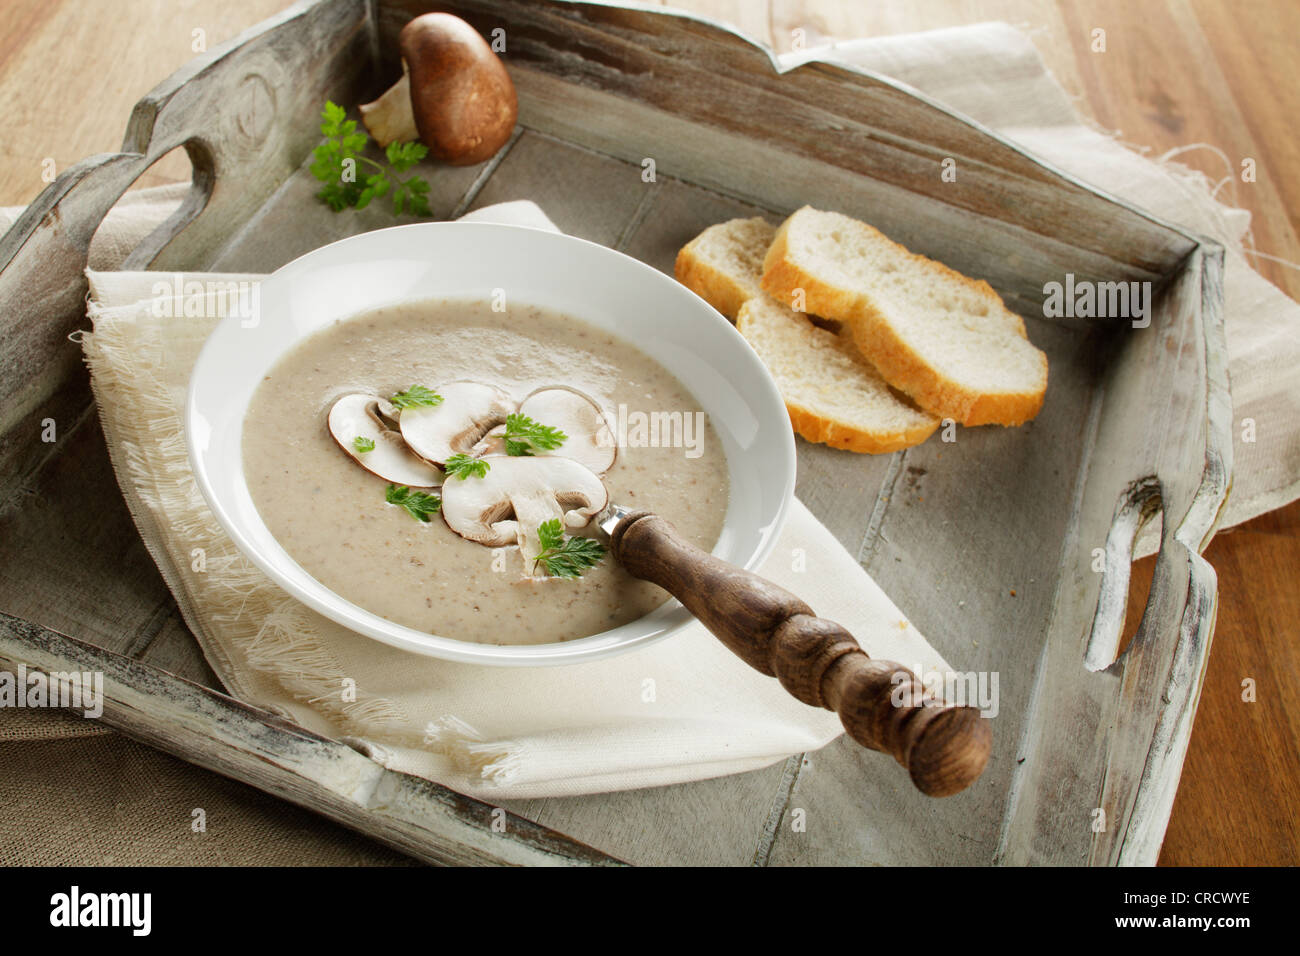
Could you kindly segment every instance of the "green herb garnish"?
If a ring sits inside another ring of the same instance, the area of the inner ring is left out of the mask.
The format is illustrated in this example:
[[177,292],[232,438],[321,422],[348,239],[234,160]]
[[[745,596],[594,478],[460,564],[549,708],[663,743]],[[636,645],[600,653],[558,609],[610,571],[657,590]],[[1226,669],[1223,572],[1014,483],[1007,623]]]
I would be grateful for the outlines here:
[[535,450],[552,450],[559,447],[569,437],[557,428],[542,425],[528,416],[518,413],[511,413],[506,420],[505,445],[508,456],[532,456]]
[[[345,108],[328,100],[322,112],[321,132],[327,139],[313,151],[312,174],[325,184],[316,196],[337,212],[349,207],[364,208],[371,200],[392,193],[393,212],[399,215],[408,209],[414,215],[431,216],[428,200],[429,184],[418,176],[400,177],[427,155],[427,147],[418,142],[392,143],[385,149],[389,168],[361,154],[370,142],[368,136],[357,129],[356,120],[347,120]],[[368,175],[358,176],[358,163],[366,164],[376,170]]]
[[393,405],[400,409],[416,407],[431,407],[439,405],[444,401],[442,396],[421,385],[412,385],[407,390],[399,392],[392,396],[391,401]]
[[423,522],[428,522],[431,515],[437,513],[441,506],[441,499],[435,495],[413,490],[406,486],[389,484],[386,493],[386,501],[391,504],[397,505],[403,508],[414,518]]
[[483,459],[476,458],[464,453],[459,453],[450,457],[444,464],[444,470],[447,476],[464,480],[471,477],[483,478],[490,469],[490,463]]
[[353,440],[352,444],[355,451],[359,454],[364,454],[372,451],[376,448],[375,443],[372,439],[361,436],[357,436]]
[[588,569],[595,566],[605,556],[606,548],[594,539],[579,537],[564,537],[559,519],[551,519],[539,525],[538,534],[542,549],[535,562],[542,566],[550,576],[568,579],[577,579]]

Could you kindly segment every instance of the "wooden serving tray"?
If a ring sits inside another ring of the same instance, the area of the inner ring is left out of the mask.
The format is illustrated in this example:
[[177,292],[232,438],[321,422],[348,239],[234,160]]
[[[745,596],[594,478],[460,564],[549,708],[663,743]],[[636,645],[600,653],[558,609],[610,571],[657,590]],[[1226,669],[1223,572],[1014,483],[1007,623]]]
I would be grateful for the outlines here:
[[[717,25],[673,13],[548,0],[454,0],[439,4],[487,34],[504,29],[507,63],[520,93],[520,129],[506,150],[480,168],[427,168],[434,212],[445,219],[500,200],[532,198],[567,232],[615,247],[669,272],[676,249],[706,225],[739,215],[778,218],[806,203],[863,217],[912,248],[990,281],[1027,320],[1032,341],[1050,355],[1051,382],[1043,414],[1022,429],[976,428],[887,457],[863,457],[800,442],[799,494],[953,665],[1000,676],[993,758],[982,780],[963,795],[938,801],[917,794],[887,759],[844,741],[757,772],[653,790],[513,803],[506,833],[491,832],[491,808],[427,782],[387,771],[345,743],[325,739],[223,695],[132,526],[107,459],[72,331],[83,326],[87,244],[110,206],[155,159],[184,145],[194,165],[194,186],[182,209],[133,252],[126,268],[269,271],[315,246],[394,221],[378,203],[361,213],[333,214],[312,199],[317,184],[304,169],[325,98],[356,105],[397,77],[396,32],[427,6],[415,0],[317,0],[300,4],[185,67],[137,104],[121,153],[87,158],[52,183],[0,243],[0,666],[104,671],[107,723],[174,754],[303,804],[428,861],[770,864],[960,863],[1151,864],[1157,858],[1196,708],[1216,614],[1216,576],[1202,558],[1230,476],[1230,413],[1223,334],[1220,248],[1084,186],[914,91],[864,71],[817,61],[781,75],[769,51]],[[1151,280],[1159,290],[1150,325],[1042,319],[1043,285],[1072,273],[1079,280]],[[1160,557],[1139,633],[1116,660],[1134,536],[1151,517],[1159,518]],[[62,425],[57,445],[42,443],[40,421],[52,417]],[[949,157],[960,171],[954,183],[940,176]]]

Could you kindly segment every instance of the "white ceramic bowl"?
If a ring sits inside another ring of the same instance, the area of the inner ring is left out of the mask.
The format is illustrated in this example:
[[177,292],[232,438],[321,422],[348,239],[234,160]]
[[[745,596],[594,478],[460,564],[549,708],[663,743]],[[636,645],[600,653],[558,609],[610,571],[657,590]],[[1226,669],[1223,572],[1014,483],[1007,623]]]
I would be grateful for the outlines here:
[[432,635],[390,621],[337,595],[310,576],[274,539],[252,501],[242,468],[242,429],[247,408],[262,378],[290,348],[326,325],[385,304],[442,297],[491,296],[493,288],[508,290],[509,301],[554,309],[620,335],[662,364],[693,393],[720,437],[727,459],[732,493],[725,523],[713,553],[734,564],[754,569],[771,551],[792,499],[796,467],[793,438],[782,400],[770,375],[736,330],[705,302],[667,276],[628,256],[575,237],[526,227],[483,223],[427,223],[369,232],[322,247],[284,266],[260,283],[258,316],[227,315],[204,345],[191,378],[186,411],[188,452],[199,487],[218,519],[243,553],[281,587],[315,610],[358,633],[416,653],[481,664],[524,665],[573,663],[603,657],[668,637],[693,619],[675,600],[637,621],[593,636],[545,645],[484,645]]

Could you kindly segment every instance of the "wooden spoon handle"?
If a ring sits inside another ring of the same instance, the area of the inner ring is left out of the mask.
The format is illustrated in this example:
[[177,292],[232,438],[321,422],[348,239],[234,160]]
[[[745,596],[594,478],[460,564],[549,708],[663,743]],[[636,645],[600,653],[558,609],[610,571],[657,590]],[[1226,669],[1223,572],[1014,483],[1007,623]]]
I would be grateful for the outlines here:
[[731,565],[688,542],[664,518],[645,512],[634,512],[621,520],[610,536],[614,555],[632,576],[653,582],[673,595],[732,651],[760,672],[775,677],[799,701],[837,712],[848,734],[863,746],[893,755],[921,791],[932,796],[946,796],[963,790],[981,775],[991,750],[992,732],[976,707],[946,705],[928,696],[916,675],[902,665],[870,659],[851,634],[839,624],[818,618],[803,600],[760,576]]

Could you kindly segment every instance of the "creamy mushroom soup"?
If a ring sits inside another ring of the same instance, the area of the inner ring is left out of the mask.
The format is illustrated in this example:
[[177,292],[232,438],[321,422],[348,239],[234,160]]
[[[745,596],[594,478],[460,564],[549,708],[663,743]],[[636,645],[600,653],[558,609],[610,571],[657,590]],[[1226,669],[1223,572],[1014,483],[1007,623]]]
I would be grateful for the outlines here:
[[[535,522],[555,514],[573,552],[587,550],[583,537],[604,541],[594,523],[579,528],[607,489],[609,501],[661,514],[692,542],[711,550],[721,530],[729,498],[726,464],[719,440],[690,393],[658,363],[614,335],[562,314],[520,305],[495,313],[486,301],[441,300],[388,307],[340,321],[308,338],[277,363],[253,396],[243,432],[243,458],[250,493],[265,523],[292,558],[327,588],[388,620],[444,637],[494,644],[543,644],[591,635],[636,620],[668,599],[661,589],[630,577],[608,553],[574,578],[557,577],[566,567],[537,561],[543,544],[533,528],[524,542],[494,543],[515,511]],[[499,421],[512,410],[543,432],[519,432],[510,456],[504,423],[484,432],[472,422]],[[441,466],[456,453],[465,477],[442,476]],[[438,393],[438,406],[403,404],[428,392]],[[544,448],[547,427],[567,438],[555,448]],[[592,421],[600,421],[609,431],[592,435]]]

